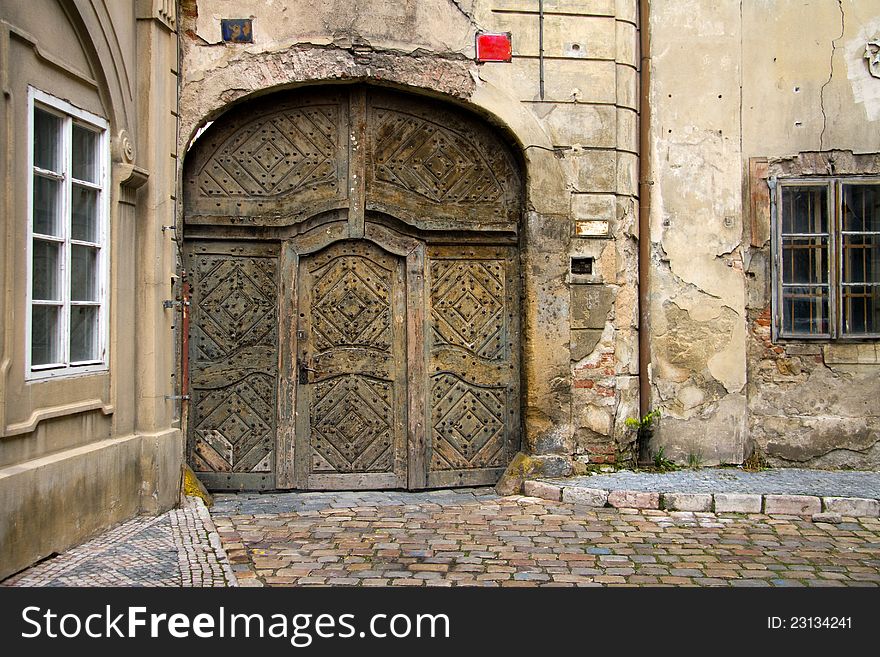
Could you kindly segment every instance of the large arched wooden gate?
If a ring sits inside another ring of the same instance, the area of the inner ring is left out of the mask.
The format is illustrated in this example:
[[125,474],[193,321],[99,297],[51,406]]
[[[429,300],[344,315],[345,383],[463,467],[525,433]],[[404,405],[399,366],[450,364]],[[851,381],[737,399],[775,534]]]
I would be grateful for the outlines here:
[[355,85],[299,91],[260,98],[227,113],[198,139],[186,159],[184,186],[186,268],[190,287],[188,461],[211,489],[328,489],[441,487],[495,483],[520,443],[519,298],[520,291],[518,236],[522,205],[522,180],[516,160],[498,133],[469,113],[433,100]]

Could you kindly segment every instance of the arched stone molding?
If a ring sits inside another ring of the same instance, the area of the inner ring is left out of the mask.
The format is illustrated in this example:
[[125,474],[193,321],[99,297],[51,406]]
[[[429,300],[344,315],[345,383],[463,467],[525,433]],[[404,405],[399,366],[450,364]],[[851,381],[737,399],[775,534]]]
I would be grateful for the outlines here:
[[120,43],[135,39],[133,24],[129,35],[117,35],[116,30],[120,28],[120,22],[113,20],[105,3],[85,0],[75,0],[62,4],[78,34],[83,49],[92,64],[91,72],[98,84],[98,91],[106,112],[106,117],[110,124],[113,138],[111,144],[113,161],[131,163],[137,156],[136,149],[128,155],[131,147],[131,135],[136,134],[136,80],[133,59],[122,50]]

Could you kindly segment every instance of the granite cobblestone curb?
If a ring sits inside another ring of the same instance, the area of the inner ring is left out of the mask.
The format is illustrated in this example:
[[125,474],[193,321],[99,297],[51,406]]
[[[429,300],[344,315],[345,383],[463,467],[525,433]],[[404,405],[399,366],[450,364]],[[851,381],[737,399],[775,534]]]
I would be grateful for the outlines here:
[[816,516],[817,521],[825,521],[838,515],[844,517],[880,517],[880,500],[869,498],[776,494],[769,493],[755,494],[720,492],[714,493],[662,492],[650,492],[624,489],[610,490],[532,480],[526,480],[523,489],[524,495],[554,501],[560,501],[594,507],[604,507],[723,513],[763,513],[767,515]]

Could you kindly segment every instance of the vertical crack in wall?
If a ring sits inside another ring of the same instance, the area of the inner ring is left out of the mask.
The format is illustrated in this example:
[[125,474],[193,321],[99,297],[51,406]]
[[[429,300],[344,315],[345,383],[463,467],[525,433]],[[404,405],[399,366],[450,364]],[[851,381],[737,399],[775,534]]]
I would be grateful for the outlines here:
[[479,30],[479,27],[476,23],[473,14],[465,10],[460,3],[460,0],[450,0],[451,4],[464,16],[468,19],[469,23]]
[[824,137],[827,126],[827,116],[824,104],[824,96],[825,90],[832,80],[834,71],[834,57],[837,47],[837,41],[843,38],[845,29],[845,17],[842,0],[837,0],[838,7],[840,14],[840,22],[841,28],[840,35],[831,42],[832,48],[830,58],[830,66],[829,77],[820,89],[820,108],[823,118],[823,127],[820,136],[819,151],[824,150]]

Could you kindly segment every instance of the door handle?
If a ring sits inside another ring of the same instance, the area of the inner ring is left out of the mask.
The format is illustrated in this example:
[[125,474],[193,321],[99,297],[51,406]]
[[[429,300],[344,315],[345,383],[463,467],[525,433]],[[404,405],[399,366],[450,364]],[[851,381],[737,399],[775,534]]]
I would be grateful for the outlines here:
[[309,372],[314,373],[316,372],[316,370],[307,366],[302,362],[300,362],[298,368],[298,376],[299,384],[307,384],[311,383],[309,379]]

